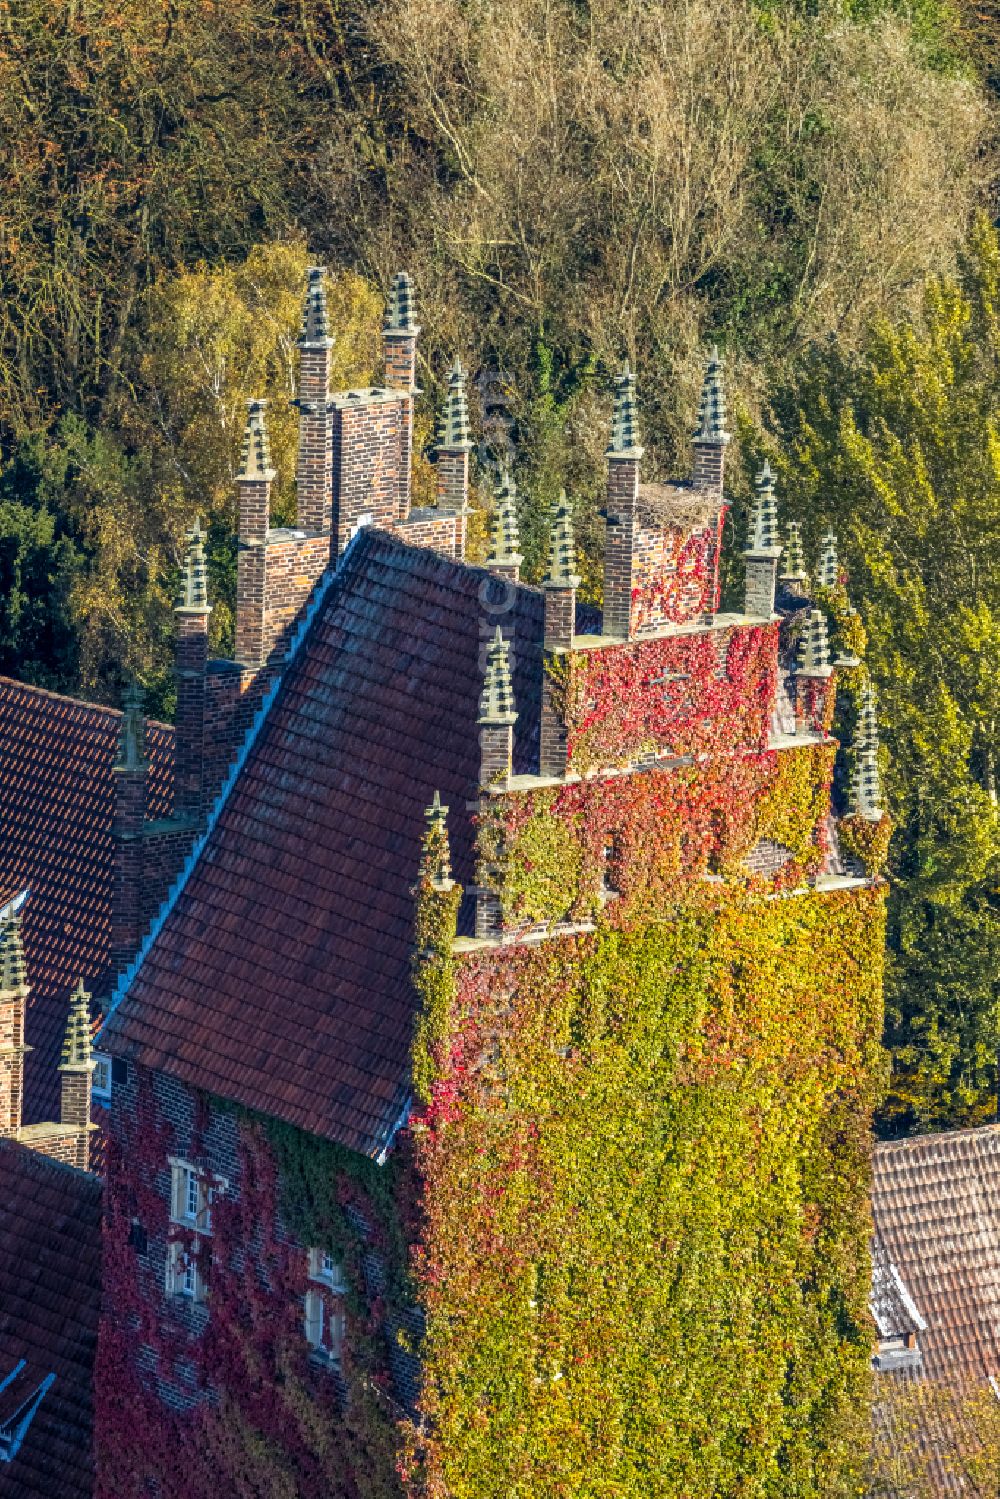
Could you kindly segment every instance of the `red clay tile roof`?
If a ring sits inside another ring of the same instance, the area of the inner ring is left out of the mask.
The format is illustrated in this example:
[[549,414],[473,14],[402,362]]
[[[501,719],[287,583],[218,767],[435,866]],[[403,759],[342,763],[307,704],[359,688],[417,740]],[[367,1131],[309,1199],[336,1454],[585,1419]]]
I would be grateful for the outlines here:
[[967,1401],[980,1397],[990,1404],[989,1377],[1000,1378],[1000,1126],[993,1126],[879,1143],[874,1151],[873,1214],[876,1231],[927,1326],[916,1335],[923,1360],[920,1371],[876,1374],[876,1429],[904,1464],[926,1474],[935,1495],[967,1495],[972,1491],[962,1475],[963,1455],[977,1452],[978,1439]]
[[[0,677],[0,889],[31,890],[21,918],[30,990],[25,1037],[32,1050],[25,1062],[25,1124],[58,1117],[59,1081],[57,1070],[70,990],[80,976],[92,985],[106,972],[110,950],[110,915],[113,861],[111,834],[114,795],[113,772],[120,716],[116,710],[71,699]],[[172,728],[149,724],[147,748],[150,764],[149,817],[168,815],[172,796]]]
[[[515,691],[526,735],[537,725],[543,599],[534,589],[511,588],[509,613],[492,602],[508,585],[376,530],[365,530],[354,541],[291,665],[197,864],[100,1039],[103,1048],[367,1153],[379,1153],[405,1105],[414,1003],[409,974],[415,881],[426,808],[436,788],[450,805],[455,876],[470,883],[471,827],[467,803],[474,794],[479,766],[477,707],[483,673],[481,650],[499,622],[513,637]],[[533,752],[527,739],[517,747],[518,764]]]
[[928,1328],[919,1338],[926,1373],[932,1377],[970,1376],[977,1381],[1000,1375],[1000,1126],[994,1126],[880,1143],[874,1153],[873,1212],[876,1228]]
[[93,1364],[100,1305],[101,1185],[98,1179],[47,1159],[10,1140],[0,1139],[0,1380],[24,1358],[24,1374],[34,1389],[49,1372],[57,1376],[42,1400],[12,1462],[0,1462],[0,1499],[80,1499],[93,1493],[91,1456]]

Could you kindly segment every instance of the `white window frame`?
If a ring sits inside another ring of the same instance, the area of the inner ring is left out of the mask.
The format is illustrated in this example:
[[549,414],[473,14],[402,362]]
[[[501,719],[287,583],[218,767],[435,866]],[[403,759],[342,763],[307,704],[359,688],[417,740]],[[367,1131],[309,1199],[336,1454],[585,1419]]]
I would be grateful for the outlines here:
[[308,1251],[309,1259],[309,1278],[340,1295],[346,1294],[347,1286],[342,1267],[329,1252],[319,1248],[313,1248]]
[[214,1200],[218,1192],[225,1189],[228,1184],[223,1178],[213,1177],[189,1161],[178,1157],[168,1157],[171,1173],[170,1222],[195,1230],[199,1234],[207,1236],[212,1234],[211,1214]]
[[[94,1066],[92,1077],[92,1097],[98,1101],[110,1102],[112,1095],[112,1082],[111,1059],[110,1055],[96,1051],[91,1053]],[[99,1082],[99,1074],[103,1071],[106,1081]]]
[[196,1238],[188,1244],[180,1240],[169,1240],[167,1248],[166,1286],[168,1294],[197,1302],[205,1300],[207,1290],[204,1279],[199,1271],[196,1258],[200,1242]]
[[310,1283],[304,1299],[304,1328],[306,1339],[313,1353],[339,1367],[346,1328],[344,1301],[347,1285],[342,1266],[329,1251],[315,1247],[308,1250],[308,1272]]
[[212,1177],[190,1161],[176,1157],[168,1157],[171,1174],[169,1220],[171,1224],[193,1232],[190,1240],[172,1239],[168,1241],[166,1283],[168,1294],[180,1296],[199,1302],[206,1299],[207,1285],[197,1266],[197,1258],[203,1239],[212,1235],[211,1211],[216,1193],[228,1185],[224,1178]]
[[340,1366],[345,1333],[345,1318],[342,1296],[318,1284],[307,1290],[304,1300],[304,1329],[306,1340],[313,1354],[324,1359],[333,1365]]

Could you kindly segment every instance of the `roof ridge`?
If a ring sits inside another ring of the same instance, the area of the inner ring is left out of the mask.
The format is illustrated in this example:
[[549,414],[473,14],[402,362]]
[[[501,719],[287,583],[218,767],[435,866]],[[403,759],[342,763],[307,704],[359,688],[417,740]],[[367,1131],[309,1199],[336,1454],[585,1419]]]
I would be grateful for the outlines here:
[[19,1161],[28,1171],[43,1175],[47,1172],[67,1174],[79,1180],[94,1184],[99,1193],[103,1191],[103,1177],[98,1173],[91,1171],[84,1171],[72,1164],[44,1154],[12,1136],[0,1136],[0,1154],[6,1151],[11,1157]]
[[[69,704],[76,707],[88,709],[117,718],[121,718],[123,710],[112,705],[94,702],[90,700],[77,698],[67,693],[61,693],[2,674],[0,674],[0,687],[9,686],[34,695]],[[147,718],[146,724],[174,732],[175,726],[163,721]]]
[[110,1020],[127,993],[180,897],[204,850],[254,745],[278,697],[301,647],[307,639],[334,584],[346,582],[351,570],[346,564],[353,561],[353,556],[360,548],[359,540],[371,528],[363,528],[355,533],[337,562],[331,562],[323,574],[293,632],[281,661],[281,668],[263,696],[252,721],[208,816],[204,830],[195,841],[180,871],[173,882],[136,955],[116,980],[102,1025],[94,1039],[94,1045],[98,1046]]
[[887,1153],[890,1149],[932,1144],[936,1142],[994,1135],[1000,1136],[1000,1121],[994,1121],[983,1125],[952,1129],[947,1131],[932,1131],[886,1140],[875,1140],[875,1153]]

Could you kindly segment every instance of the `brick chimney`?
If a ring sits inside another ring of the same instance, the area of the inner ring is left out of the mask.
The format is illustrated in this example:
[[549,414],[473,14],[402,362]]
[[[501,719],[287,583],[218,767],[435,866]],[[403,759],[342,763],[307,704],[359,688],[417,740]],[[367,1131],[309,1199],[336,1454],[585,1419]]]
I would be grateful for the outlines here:
[[488,649],[484,686],[481,694],[479,719],[481,755],[480,787],[507,789],[512,771],[513,727],[518,717],[514,704],[508,644],[497,625],[495,637]]
[[299,441],[297,471],[297,527],[309,531],[330,532],[332,523],[333,473],[328,411],[333,340],[329,333],[325,285],[327,271],[323,266],[309,269],[302,330],[299,342],[300,362],[297,404],[299,411]]
[[416,380],[416,342],[420,329],[415,320],[411,282],[407,273],[400,271],[393,279],[383,329],[385,384],[387,389],[402,392],[400,420],[398,471],[398,519],[405,520],[410,512],[414,397],[417,393]]
[[[563,490],[554,513],[550,536],[549,565],[544,585],[544,646],[547,657],[555,652],[564,653],[572,649],[575,623],[576,593],[580,580],[575,571],[575,547],[571,507]],[[546,669],[543,676],[540,728],[540,774],[545,775],[564,776],[567,766],[567,737],[564,724],[555,710],[552,699],[552,679]]]
[[90,994],[85,990],[81,979],[73,991],[59,1070],[61,1077],[61,1100],[60,1123],[78,1131],[73,1164],[83,1170],[89,1170],[89,1137],[92,1129],[91,1118],[92,1078],[94,1065],[91,1054],[91,1035]]
[[699,411],[699,422],[693,441],[694,459],[692,481],[694,487],[715,492],[722,501],[725,449],[731,437],[725,429],[726,412],[721,362],[717,348],[713,347],[704,375]]
[[25,1046],[24,1037],[26,1003],[29,991],[26,981],[23,948],[18,914],[13,910],[0,929],[0,1136],[18,1137],[22,1122],[24,1079],[24,1055],[33,1048]]
[[775,594],[778,568],[781,550],[777,537],[777,524],[773,475],[766,461],[756,480],[756,492],[747,547],[743,554],[745,561],[745,611],[747,615],[770,620],[774,617]]
[[516,485],[507,469],[501,473],[491,525],[490,548],[487,566],[490,572],[510,582],[518,582],[523,558],[520,547],[516,500]]
[[143,826],[145,818],[148,763],[145,758],[145,724],[141,691],[133,680],[125,695],[115,766],[115,801],[112,831],[114,850],[111,925],[111,961],[114,972],[119,973],[127,967],[142,941]]
[[189,534],[184,565],[181,603],[175,609],[176,628],[175,669],[177,688],[177,706],[175,730],[174,811],[177,816],[200,819],[203,811],[204,787],[206,684],[210,606],[208,602],[205,556],[200,523],[197,519]]
[[624,638],[630,635],[638,524],[639,463],[644,451],[638,443],[635,378],[627,365],[616,379],[611,442],[607,450],[606,531],[604,574],[603,634]]
[[266,403],[260,399],[248,402],[248,415],[243,440],[240,471],[236,477],[238,500],[238,543],[235,659],[242,665],[255,669],[263,664],[266,652],[265,618],[266,612],[266,557],[271,487],[276,474],[272,467],[264,414]]
[[443,427],[437,451],[437,504],[443,509],[464,512],[468,504],[469,488],[469,456],[472,446],[469,435],[466,389],[466,377],[460,361],[457,357],[449,376]]

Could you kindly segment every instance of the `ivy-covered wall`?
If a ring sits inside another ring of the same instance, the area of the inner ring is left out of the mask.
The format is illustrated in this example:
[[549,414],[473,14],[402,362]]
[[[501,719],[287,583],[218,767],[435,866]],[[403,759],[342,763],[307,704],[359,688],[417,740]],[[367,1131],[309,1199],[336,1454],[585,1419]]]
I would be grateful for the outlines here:
[[[867,1441],[870,1364],[869,1167],[871,1113],[886,1084],[881,1038],[884,893],[881,883],[830,877],[830,784],[837,744],[826,736],[834,684],[818,678],[804,716],[809,731],[770,747],[778,672],[777,626],[738,627],[568,654],[551,663],[574,776],[492,791],[480,812],[480,881],[500,903],[502,941],[454,940],[457,892],[443,877],[442,828],[431,824],[419,892],[416,984],[424,1002],[413,1068],[421,1105],[411,1124],[423,1214],[411,1265],[427,1318],[421,1427],[409,1426],[403,1466],[413,1499],[843,1499],[856,1493]],[[849,820],[844,843],[877,876],[889,824]],[[786,856],[776,871],[755,873],[748,855],[761,840]]]
[[767,900],[739,893],[709,909],[680,909],[668,919],[457,955],[439,998],[426,1102],[415,1136],[425,1215],[414,1268],[426,1312],[424,1432],[410,1431],[410,1492],[438,1499],[598,1499],[826,1499],[849,1494],[865,1444],[871,1331],[867,1315],[869,1118],[881,1086],[883,893],[870,887]]
[[[402,1491],[396,1474],[397,1424],[406,1414],[391,1367],[389,1337],[407,1303],[407,1270],[398,1205],[406,1200],[398,1181],[412,1179],[404,1150],[385,1168],[274,1121],[258,1118],[199,1095],[159,1075],[131,1069],[129,1086],[116,1089],[109,1132],[102,1318],[96,1368],[95,1439],[100,1499],[395,1499]],[[224,1182],[212,1207],[212,1235],[202,1238],[197,1262],[209,1288],[203,1304],[165,1295],[167,1241],[174,1237],[189,1245],[194,1236],[169,1224],[169,1156],[190,1161]],[[304,1331],[303,1297],[309,1283],[306,1247],[329,1250],[345,1270],[347,1331],[341,1374],[310,1359]]]

